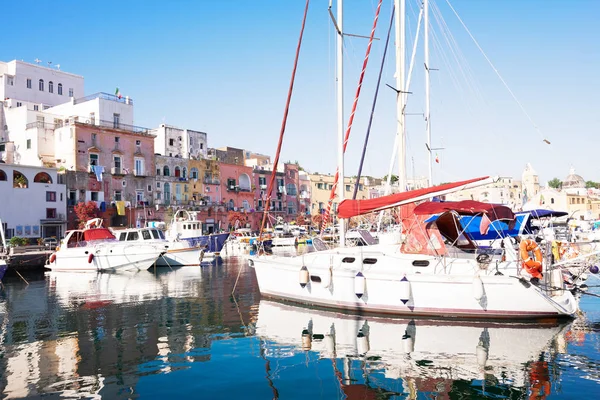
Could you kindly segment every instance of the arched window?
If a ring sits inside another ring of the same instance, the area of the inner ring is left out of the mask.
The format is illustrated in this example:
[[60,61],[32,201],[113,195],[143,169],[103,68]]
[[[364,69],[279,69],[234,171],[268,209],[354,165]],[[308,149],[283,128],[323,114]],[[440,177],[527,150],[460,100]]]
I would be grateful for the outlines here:
[[49,174],[48,174],[44,172],[39,172],[41,173],[36,174],[34,178],[34,182],[37,183],[52,183],[52,179]]
[[177,166],[175,167],[174,176],[176,177],[180,177],[181,175],[181,170],[179,166]]
[[16,188],[28,188],[28,179],[21,172],[14,170],[13,173],[13,187]]
[[170,176],[170,172],[169,167],[165,165],[163,169],[163,175],[166,176]]
[[48,85],[48,89],[49,93],[53,93],[53,82],[51,81],[49,81]]
[[184,166],[182,172],[182,176],[185,180],[187,177],[187,168],[185,167]]
[[6,173],[2,170],[0,170],[0,181],[7,181],[7,177]]
[[44,91],[44,81],[45,80],[41,79],[39,81],[39,91]]
[[62,95],[63,93],[63,87],[61,83],[59,83],[58,86],[58,95]]
[[297,192],[296,185],[292,183],[288,183],[287,185],[286,183],[286,189],[287,195],[291,195],[293,196],[297,195]]
[[193,179],[198,179],[199,175],[199,172],[197,168],[191,168],[190,173],[190,178]]
[[250,178],[247,174],[243,173],[239,176],[238,180],[239,182],[239,186],[241,190],[250,191],[251,187]]

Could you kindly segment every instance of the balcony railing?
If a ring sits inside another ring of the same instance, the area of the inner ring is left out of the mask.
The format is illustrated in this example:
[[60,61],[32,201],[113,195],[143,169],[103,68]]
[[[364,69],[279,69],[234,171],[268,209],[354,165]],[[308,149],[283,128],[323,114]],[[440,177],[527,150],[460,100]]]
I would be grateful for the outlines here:
[[219,179],[211,178],[204,178],[203,182],[206,184],[211,184],[218,185],[220,184],[220,180]]
[[134,176],[141,177],[147,176],[146,171],[140,170],[134,170],[133,172]]
[[102,92],[97,93],[93,94],[80,98],[74,100],[74,104],[77,104],[93,100],[97,98],[106,100],[113,101],[120,103],[133,105],[133,99],[126,97],[118,97],[118,96]]
[[26,125],[26,129],[32,129],[36,128],[43,129],[48,129],[52,130],[56,128],[54,123],[46,123],[41,121],[37,121],[35,122],[31,122]]
[[113,129],[118,129],[127,132],[153,136],[150,132],[149,128],[125,124],[120,122],[114,121],[100,120],[96,119],[94,124],[89,118],[83,117],[79,117],[75,116],[69,118],[65,120],[65,125],[69,125],[71,123],[76,123],[88,125],[93,126],[98,126]]
[[124,175],[124,173],[121,167],[112,167],[111,170],[111,174],[114,175]]

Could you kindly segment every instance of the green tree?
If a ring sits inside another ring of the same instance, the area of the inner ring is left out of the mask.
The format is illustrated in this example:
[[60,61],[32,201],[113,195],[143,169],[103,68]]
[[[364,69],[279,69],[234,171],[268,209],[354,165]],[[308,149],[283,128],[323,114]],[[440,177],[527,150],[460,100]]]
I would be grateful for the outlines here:
[[562,187],[562,181],[556,177],[554,178],[548,182],[548,184],[551,188],[558,189]]
[[[390,179],[391,184],[393,184],[397,182],[399,178],[398,177],[397,175],[392,174],[391,177],[391,181]],[[386,174],[383,178],[384,181],[387,181],[387,176]]]
[[592,181],[586,181],[586,185],[585,187],[589,189],[590,188],[600,188],[600,183]]

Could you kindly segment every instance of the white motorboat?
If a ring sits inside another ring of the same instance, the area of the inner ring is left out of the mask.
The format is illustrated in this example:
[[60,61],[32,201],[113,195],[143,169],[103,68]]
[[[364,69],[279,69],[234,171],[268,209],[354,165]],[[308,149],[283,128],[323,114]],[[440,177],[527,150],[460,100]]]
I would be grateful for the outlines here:
[[377,371],[381,369],[387,378],[409,380],[414,377],[423,380],[435,378],[440,379],[473,381],[486,377],[516,387],[525,387],[528,382],[528,374],[539,360],[540,354],[563,341],[569,324],[553,322],[542,325],[446,320],[371,318],[360,315],[352,315],[316,310],[269,301],[261,300],[255,325],[256,335],[262,338],[266,358],[272,361],[309,351],[317,352],[321,359],[363,359],[376,360]]
[[186,242],[187,249],[197,247],[205,250],[204,256],[206,260],[208,257],[219,257],[222,249],[229,236],[229,232],[223,233],[217,233],[203,234],[202,222],[197,219],[197,213],[181,209],[177,211],[174,215],[171,223],[165,234],[166,239],[170,242]]
[[207,251],[206,247],[200,247],[199,245],[193,246],[186,240],[167,240],[163,232],[156,228],[130,228],[114,232],[119,241],[125,242],[146,243],[155,243],[164,247],[165,253],[157,259],[156,265],[162,267],[185,266],[199,266],[203,263],[213,262],[215,254]]
[[8,252],[6,240],[5,238],[3,224],[1,218],[0,220],[0,276],[0,281],[2,280],[8,268]]
[[118,241],[109,229],[102,227],[102,221],[99,217],[87,222],[84,229],[68,231],[65,237],[55,252],[51,254],[46,267],[54,271],[110,271],[143,270],[150,268],[165,251],[164,245],[156,243],[131,243]]

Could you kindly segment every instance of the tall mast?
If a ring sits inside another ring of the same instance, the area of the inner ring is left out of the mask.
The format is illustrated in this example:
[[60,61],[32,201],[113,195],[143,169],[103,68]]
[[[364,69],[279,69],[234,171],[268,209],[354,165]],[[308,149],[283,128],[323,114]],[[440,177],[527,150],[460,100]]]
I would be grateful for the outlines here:
[[[337,47],[337,117],[338,143],[338,167],[339,177],[337,189],[338,189],[338,206],[344,198],[345,179],[344,178],[344,123],[343,92],[343,0],[338,0],[337,5],[337,22],[338,26]],[[339,247],[345,247],[345,220],[338,217],[339,229]]]
[[424,0],[424,48],[425,78],[425,116],[428,153],[428,168],[429,186],[433,186],[432,158],[431,135],[430,112],[430,78],[429,55],[429,20],[428,22],[429,0]]
[[405,44],[406,40],[405,33],[405,17],[406,13],[405,6],[405,0],[395,0],[396,23],[395,30],[396,52],[396,73],[397,99],[397,135],[401,137],[398,143],[398,165],[399,169],[398,180],[401,192],[406,190],[406,151],[405,128],[405,116],[404,112],[405,94],[405,66],[406,62],[405,57]]

